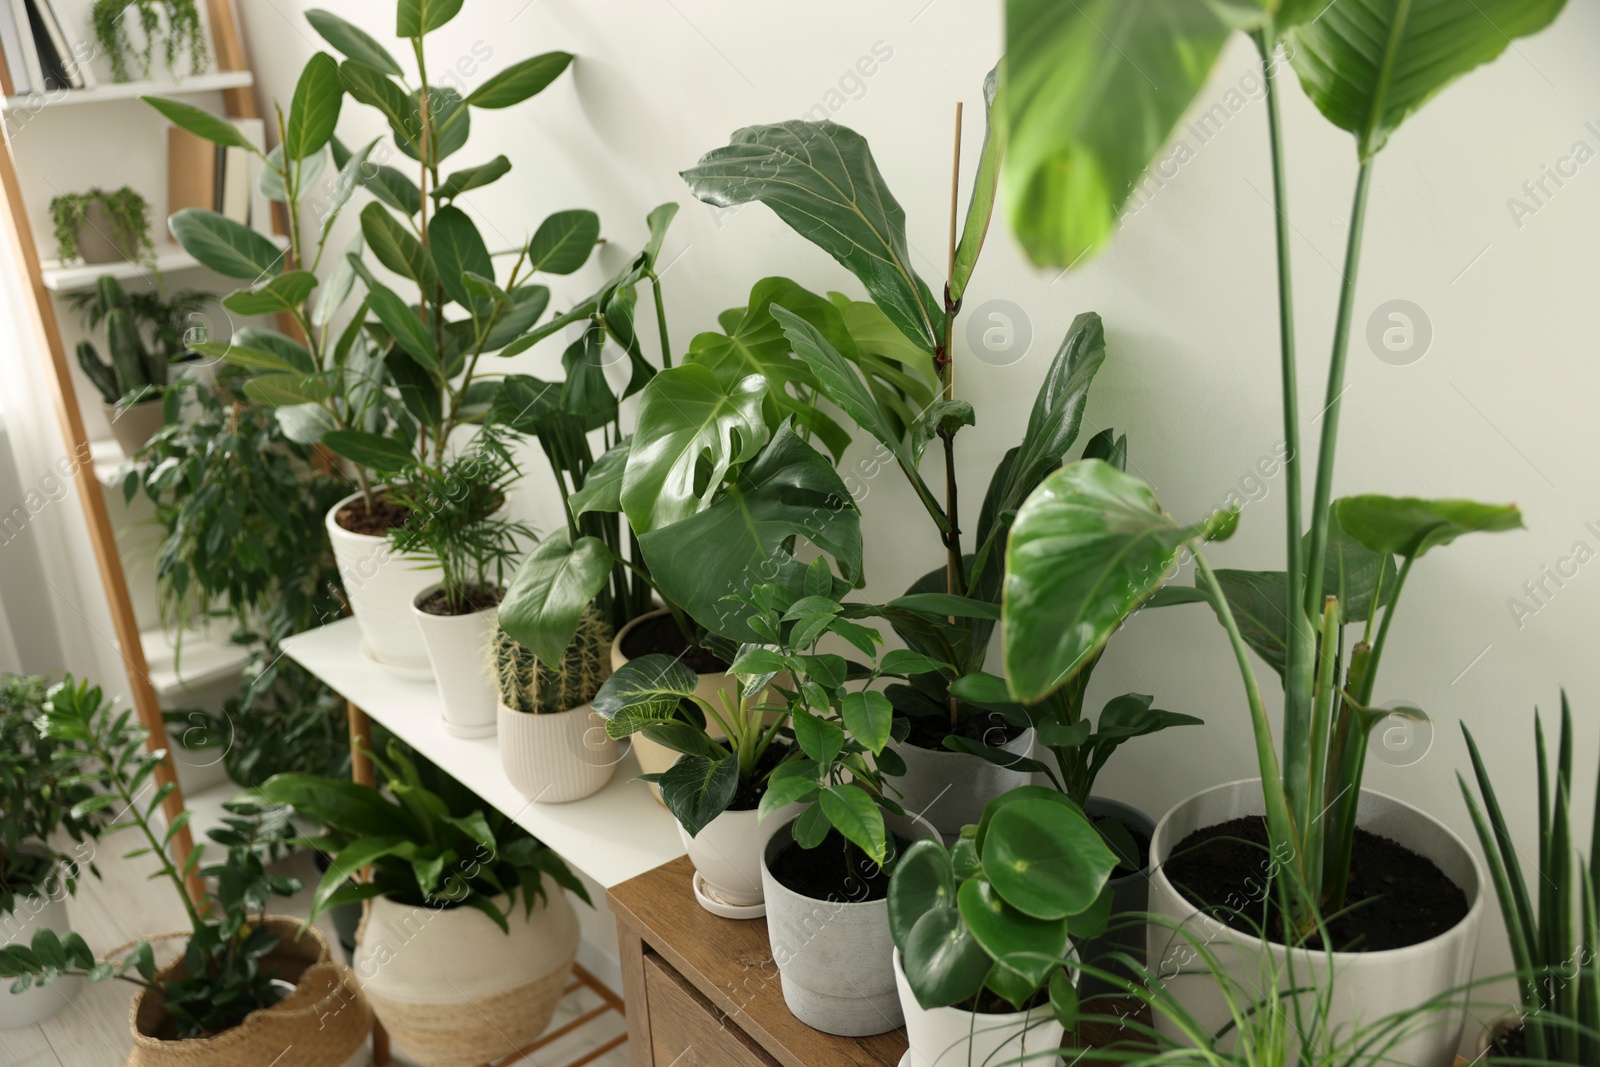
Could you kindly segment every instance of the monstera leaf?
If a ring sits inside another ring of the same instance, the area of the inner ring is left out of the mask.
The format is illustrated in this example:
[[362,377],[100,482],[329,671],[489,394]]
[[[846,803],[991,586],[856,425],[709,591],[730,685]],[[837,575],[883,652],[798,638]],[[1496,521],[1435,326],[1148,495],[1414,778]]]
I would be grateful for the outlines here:
[[905,234],[905,214],[883,180],[864,137],[835,123],[795,121],[745,128],[735,132],[729,145],[705,154],[696,166],[682,173],[696,197],[723,208],[759,201],[768,205],[783,221],[853,272],[899,330],[928,353],[936,346],[935,322],[942,322],[943,309],[911,266]]

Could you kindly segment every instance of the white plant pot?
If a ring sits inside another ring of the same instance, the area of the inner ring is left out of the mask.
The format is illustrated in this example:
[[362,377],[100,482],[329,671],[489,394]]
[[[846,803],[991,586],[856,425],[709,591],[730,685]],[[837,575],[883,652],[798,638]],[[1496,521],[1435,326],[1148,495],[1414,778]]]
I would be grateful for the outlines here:
[[[793,842],[791,819],[778,827],[764,846],[761,873],[771,955],[780,972],[780,985],[787,1007],[803,1024],[827,1033],[850,1037],[872,1036],[898,1028],[904,1023],[896,982],[887,900],[815,899],[789,889],[773,876],[770,867],[780,852]],[[891,830],[910,837],[935,837],[937,831],[923,820],[902,820],[886,818]]]
[[[790,804],[759,820],[757,809],[724,811],[692,837],[679,825],[680,839],[704,886],[697,886],[697,900],[703,891],[716,901],[738,908],[755,908],[764,902],[761,871],[764,846],[775,832],[800,814],[801,805]],[[701,899],[702,906],[717,913],[706,900]],[[746,917],[760,917],[753,909]]]
[[1001,1014],[972,1013],[954,1007],[922,1008],[903,973],[899,949],[894,950],[894,972],[909,1048],[899,1067],[1008,1067],[1022,1063],[1030,1067],[1055,1067],[1059,1060],[1050,1058],[1047,1054],[1059,1048],[1065,1031],[1048,1004],[1027,1011]]
[[[1001,767],[976,756],[943,749],[929,749],[906,743],[893,746],[908,768],[904,777],[889,779],[889,785],[900,792],[900,802],[906,811],[916,813],[933,825],[948,842],[959,836],[962,826],[978,823],[984,809],[990,801],[1014,788],[1032,783],[1032,772]],[[1032,757],[1036,731],[1030,728],[1000,747],[1020,758]]]
[[429,658],[412,606],[417,594],[437,581],[437,565],[431,560],[403,556],[396,552],[386,538],[347,531],[335,521],[340,508],[360,497],[358,492],[334,504],[324,520],[348,601],[362,633],[365,654],[380,664],[408,670],[430,670]]
[[[74,1000],[82,986],[82,978],[57,978],[42,988],[34,988],[18,995],[0,990],[0,1030],[7,1030],[34,1024],[55,1015]],[[30,945],[36,932],[45,928],[64,935],[69,930],[66,903],[62,897],[25,897],[19,895],[14,911],[0,917],[0,947],[11,945]]]
[[[1363,789],[1357,812],[1358,824],[1366,831],[1386,837],[1430,860],[1465,893],[1469,906],[1466,918],[1440,936],[1416,945],[1386,951],[1325,953],[1296,949],[1293,971],[1297,984],[1326,984],[1331,960],[1334,987],[1327,1025],[1344,1032],[1420,1006],[1464,986],[1471,978],[1484,907],[1483,874],[1474,853],[1457,835],[1425,813],[1394,798]],[[1206,1029],[1216,1031],[1230,1018],[1219,987],[1189,938],[1205,944],[1242,989],[1260,982],[1262,941],[1202,915],[1169,881],[1163,866],[1174,848],[1193,832],[1240,817],[1261,817],[1265,807],[1259,780],[1248,779],[1202,790],[1177,805],[1159,821],[1152,840],[1149,909],[1153,914],[1183,928],[1189,937],[1154,922],[1148,928],[1147,963],[1182,1007]],[[1436,1011],[1386,1053],[1390,1061],[1421,1067],[1452,1067],[1465,1020],[1465,1003],[1456,1009]],[[1268,947],[1279,973],[1287,972],[1286,949],[1275,944]],[[1176,1042],[1181,1035],[1157,1013],[1156,1029]],[[1241,885],[1262,872],[1240,871]]]
[[[659,774],[670,768],[681,757],[679,753],[640,734],[632,735],[629,741],[643,774]],[[727,692],[729,699],[739,699],[739,679],[724,672],[699,674],[694,694],[719,709],[724,706],[720,694]],[[623,639],[638,626],[648,620],[668,615],[667,608],[649,612],[629,622],[618,631],[613,640],[610,651],[611,666],[613,673],[628,663],[630,659],[621,650]],[[708,724],[713,736],[721,736],[714,724]],[[652,783],[651,788],[659,800],[659,788]]]
[[[520,892],[508,916],[509,935],[476,908],[437,909],[402,904],[380,897],[369,902],[352,965],[374,1010],[403,1055],[428,1067],[469,1067],[501,1058],[509,1048],[526,1046],[546,1029],[564,988],[581,938],[577,917],[563,891],[546,875],[542,880],[547,900],[527,917]],[[509,901],[503,895],[493,902],[504,912]]]
[[526,797],[542,803],[561,803],[585,798],[603,788],[612,779],[619,756],[618,743],[606,734],[604,719],[587,703],[561,713],[531,714],[513,710],[502,703],[497,703],[499,744],[502,766],[511,784]]
[[459,737],[491,737],[497,729],[497,693],[488,668],[488,644],[497,625],[498,608],[489,608],[466,615],[444,616],[424,612],[418,606],[442,586],[436,584],[423,589],[413,600],[412,610],[437,682],[446,732]]

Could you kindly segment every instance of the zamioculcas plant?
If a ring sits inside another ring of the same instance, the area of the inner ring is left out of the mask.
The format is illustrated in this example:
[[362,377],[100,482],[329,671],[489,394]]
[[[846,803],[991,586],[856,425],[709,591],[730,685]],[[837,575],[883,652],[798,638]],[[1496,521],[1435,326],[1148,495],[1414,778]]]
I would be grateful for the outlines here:
[[[1008,0],[1008,179],[1013,226],[1034,262],[1067,267],[1106,241],[1137,180],[1201,85],[1231,31],[1248,31],[1263,58],[1276,205],[1284,440],[1285,569],[1276,571],[1213,571],[1199,546],[1233,531],[1238,513],[1222,513],[1186,526],[1163,513],[1149,485],[1096,459],[1069,465],[1046,479],[1019,510],[1006,557],[1004,641],[1008,682],[1015,698],[1031,702],[1072,681],[1131,613],[1145,602],[1208,600],[1224,626],[1245,683],[1273,850],[1292,857],[1297,891],[1288,911],[1291,938],[1312,934],[1314,916],[1344,907],[1368,732],[1392,710],[1375,706],[1376,679],[1401,591],[1417,559],[1467,533],[1520,528],[1516,507],[1368,495],[1333,500],[1333,473],[1366,207],[1377,155],[1406,117],[1463,73],[1498,56],[1514,39],[1550,24],[1564,0],[1504,0],[1464,11],[1445,1],[1329,5],[1298,0],[1226,6],[1165,3],[1059,5],[1046,0]],[[1308,95],[1330,121],[1354,135],[1359,165],[1308,515],[1288,252],[1290,234],[1278,99],[1278,45],[1292,46],[1292,62]],[[1281,675],[1285,704],[1281,749],[1276,749],[1266,707],[1249,655],[1252,649]],[[1159,589],[1173,562],[1190,552],[1198,570],[1195,589]],[[1115,15],[1118,47],[1106,47],[1100,28]]]

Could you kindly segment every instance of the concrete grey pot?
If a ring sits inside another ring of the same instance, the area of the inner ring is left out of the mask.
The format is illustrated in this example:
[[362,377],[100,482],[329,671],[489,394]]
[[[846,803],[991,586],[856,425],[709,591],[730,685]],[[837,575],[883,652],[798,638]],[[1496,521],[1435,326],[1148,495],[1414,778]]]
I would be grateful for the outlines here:
[[[1148,859],[1144,869],[1111,879],[1112,909],[1107,931],[1100,935],[1077,944],[1079,957],[1086,963],[1131,980],[1134,974],[1125,964],[1108,958],[1112,953],[1123,952],[1142,962],[1145,958],[1146,932],[1144,925],[1130,923],[1128,916],[1147,911],[1150,867]],[[1140,809],[1108,798],[1090,796],[1083,808],[1092,820],[1112,818],[1149,840],[1153,838],[1156,824],[1154,819]],[[1086,973],[1079,982],[1080,998],[1116,993],[1116,988],[1108,981]]]
[[[791,818],[775,831],[764,848],[761,875],[771,953],[780,973],[780,984],[788,1009],[806,1026],[838,1036],[861,1037],[889,1032],[904,1025],[894,970],[894,946],[889,926],[887,900],[814,899],[791,890],[772,876],[771,865],[782,850],[793,842]],[[933,837],[933,826],[888,817],[889,829],[906,837]]]
[[[887,780],[890,787],[899,790],[902,808],[929,821],[948,843],[956,838],[964,825],[977,823],[988,803],[1001,794],[1032,781],[1031,772],[1002,767],[975,756],[943,749],[929,749],[906,743],[893,746],[908,768],[904,776]],[[1030,728],[1000,748],[1021,758],[1031,757],[1035,739],[1034,729]]]

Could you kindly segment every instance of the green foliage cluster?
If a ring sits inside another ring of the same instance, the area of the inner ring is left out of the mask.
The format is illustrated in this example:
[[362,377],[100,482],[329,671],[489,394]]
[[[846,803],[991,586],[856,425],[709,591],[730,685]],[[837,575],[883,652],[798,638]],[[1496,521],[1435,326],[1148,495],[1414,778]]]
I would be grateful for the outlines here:
[[502,703],[515,711],[530,714],[547,714],[563,712],[592,701],[611,672],[610,647],[615,633],[599,610],[592,604],[585,607],[573,637],[559,660],[546,664],[497,625],[492,641],[492,652],[497,689]]
[[[157,49],[161,49],[166,69],[173,78],[179,77],[178,63],[186,51],[190,74],[202,74],[207,66],[209,53],[206,35],[195,0],[95,0],[90,17],[99,51],[110,59],[115,82],[132,81],[131,59],[141,79],[151,79]],[[129,28],[132,23],[130,8],[135,9],[143,44],[135,45]]]
[[149,205],[143,196],[130,187],[125,186],[110,192],[94,187],[83,193],[58,194],[51,199],[49,207],[59,258],[64,265],[80,258],[78,238],[80,228],[88,223],[87,213],[90,205],[99,204],[112,231],[106,236],[133,261],[153,258],[154,246],[150,232]]

